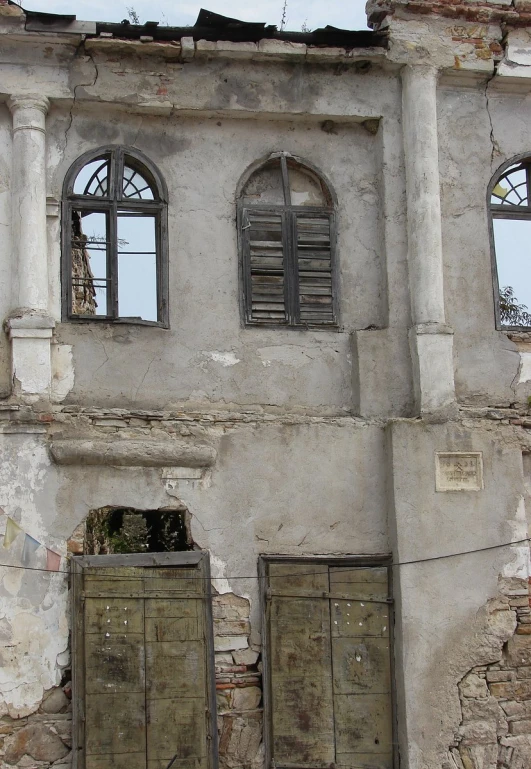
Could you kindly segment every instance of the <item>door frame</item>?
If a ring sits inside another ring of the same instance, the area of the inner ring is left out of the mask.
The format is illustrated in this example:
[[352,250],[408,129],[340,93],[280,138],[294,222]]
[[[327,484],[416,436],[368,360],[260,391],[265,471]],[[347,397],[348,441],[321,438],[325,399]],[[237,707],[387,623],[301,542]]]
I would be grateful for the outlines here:
[[196,567],[205,581],[205,590],[203,596],[207,671],[206,669],[208,710],[207,719],[207,754],[209,758],[209,769],[218,769],[217,707],[216,702],[212,600],[209,550],[194,550],[178,552],[144,553],[72,556],[70,561],[72,634],[71,640],[72,688],[72,769],[85,769],[84,732],[85,717],[84,662],[85,657],[84,612],[80,610],[84,603],[83,586],[83,572],[85,568],[140,567],[160,568],[169,567]]
[[399,759],[397,737],[398,730],[395,673],[394,638],[395,611],[393,596],[393,567],[392,555],[387,553],[370,555],[309,555],[301,556],[270,554],[260,554],[258,558],[258,568],[260,591],[260,611],[262,627],[262,669],[264,720],[263,733],[266,769],[274,769],[273,758],[272,719],[272,703],[270,659],[270,631],[268,609],[269,580],[267,566],[272,563],[287,563],[300,564],[307,563],[310,569],[312,564],[323,564],[329,566],[368,568],[388,568],[388,582],[390,634],[389,636],[390,646],[391,702],[393,755],[393,769],[399,769]]

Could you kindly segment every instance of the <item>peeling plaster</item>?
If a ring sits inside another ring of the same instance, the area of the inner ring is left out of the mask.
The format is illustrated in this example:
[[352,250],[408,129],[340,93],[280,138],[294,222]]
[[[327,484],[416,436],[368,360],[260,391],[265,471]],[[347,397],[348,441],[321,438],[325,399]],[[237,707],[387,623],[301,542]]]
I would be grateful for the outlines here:
[[231,352],[204,351],[201,353],[205,356],[211,358],[215,362],[221,363],[222,366],[227,367],[233,366],[239,363],[240,359],[237,358],[235,354]]
[[520,363],[519,376],[518,383],[523,383],[531,381],[531,352],[520,352]]
[[51,349],[52,383],[52,400],[58,402],[63,401],[74,386],[75,378],[72,349],[72,345],[52,344]]

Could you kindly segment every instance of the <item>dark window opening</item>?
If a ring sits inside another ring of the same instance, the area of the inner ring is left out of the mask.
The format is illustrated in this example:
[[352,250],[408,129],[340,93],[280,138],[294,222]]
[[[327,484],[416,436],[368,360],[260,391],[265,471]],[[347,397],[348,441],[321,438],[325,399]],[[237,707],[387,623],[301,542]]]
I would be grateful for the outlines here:
[[330,190],[317,173],[286,153],[275,153],[268,161],[252,174],[243,187],[238,204],[244,313],[245,322],[250,325],[265,325],[305,327],[337,326],[337,297],[335,259],[335,211]]
[[83,551],[84,555],[96,555],[161,552],[176,552],[193,550],[194,546],[188,526],[188,514],[186,510],[143,510],[116,507],[91,511],[85,522]]
[[140,159],[136,151],[120,148],[111,148],[93,157],[94,153],[77,161],[67,177],[63,210],[63,297],[65,316],[70,319],[120,321],[167,325],[167,214],[165,186],[157,170],[144,158]]
[[490,184],[490,210],[494,251],[494,285],[497,326],[509,330],[531,329],[531,291],[530,268],[531,218],[531,156],[509,166]]

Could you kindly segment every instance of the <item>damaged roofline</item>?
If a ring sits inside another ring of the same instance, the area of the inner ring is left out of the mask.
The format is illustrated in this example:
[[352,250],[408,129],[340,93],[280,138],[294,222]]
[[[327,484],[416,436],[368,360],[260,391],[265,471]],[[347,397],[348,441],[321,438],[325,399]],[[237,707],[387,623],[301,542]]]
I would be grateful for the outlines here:
[[[263,39],[326,47],[338,47],[347,49],[362,48],[387,47],[387,33],[368,30],[344,30],[329,26],[309,32],[279,31],[276,26],[263,23],[245,22],[201,9],[194,25],[178,27],[162,26],[157,22],[149,21],[142,25],[133,25],[127,19],[119,23],[86,21],[78,20],[75,14],[54,14],[46,12],[34,11],[21,8],[26,17],[25,30],[32,32],[48,32],[79,34],[84,34],[89,37],[102,35],[118,39],[133,40],[149,37],[155,42],[173,42],[185,37],[213,42],[221,41],[257,43]],[[9,4],[15,4],[19,7],[13,0],[8,0]]]

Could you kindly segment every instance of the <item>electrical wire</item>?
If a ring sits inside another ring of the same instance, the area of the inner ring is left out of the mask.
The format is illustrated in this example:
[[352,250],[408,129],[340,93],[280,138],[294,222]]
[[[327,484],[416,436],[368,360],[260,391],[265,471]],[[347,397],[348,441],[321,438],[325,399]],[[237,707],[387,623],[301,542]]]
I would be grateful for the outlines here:
[[[405,561],[381,563],[381,565],[369,564],[354,566],[339,566],[343,572],[362,570],[369,568],[399,567],[436,561],[484,552],[526,543],[531,543],[531,538],[522,539],[476,549]],[[244,576],[239,575],[212,577],[187,575],[182,577],[176,576],[175,579],[190,580],[242,580],[285,579],[290,577],[319,576],[323,572],[300,572],[289,574],[256,576],[258,575]],[[42,568],[10,564],[0,564],[0,568],[8,568],[21,570],[70,575],[70,570],[53,570]],[[90,577],[105,579],[124,580],[130,581],[136,576],[107,574],[97,575],[91,574]],[[185,565],[181,566],[177,565],[173,566],[152,564],[146,567],[159,568],[191,568]],[[161,579],[155,575],[151,577],[142,576],[142,579]],[[358,557],[374,557],[370,553]],[[103,566],[94,568],[113,568]],[[274,553],[270,557],[275,558]]]

